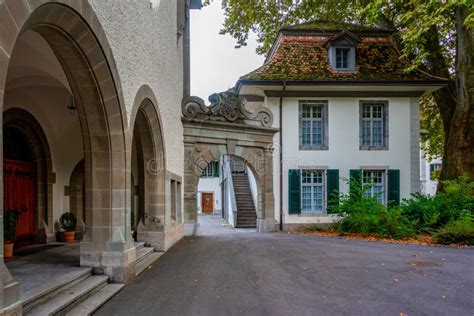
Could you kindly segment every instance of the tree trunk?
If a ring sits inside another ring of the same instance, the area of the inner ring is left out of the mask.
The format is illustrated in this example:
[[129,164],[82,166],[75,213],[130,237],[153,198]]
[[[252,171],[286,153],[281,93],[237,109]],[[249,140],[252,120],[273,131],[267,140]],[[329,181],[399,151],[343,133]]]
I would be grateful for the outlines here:
[[[440,110],[444,123],[445,137],[443,163],[443,167],[441,173],[441,180],[446,180],[455,179],[464,174],[468,175],[470,180],[474,182],[474,28],[462,25],[467,15],[467,7],[457,9],[456,14],[457,47],[456,72],[456,78],[454,83],[454,87],[456,96],[456,101],[451,109],[445,108],[441,105]],[[437,188],[442,190],[442,184]]]

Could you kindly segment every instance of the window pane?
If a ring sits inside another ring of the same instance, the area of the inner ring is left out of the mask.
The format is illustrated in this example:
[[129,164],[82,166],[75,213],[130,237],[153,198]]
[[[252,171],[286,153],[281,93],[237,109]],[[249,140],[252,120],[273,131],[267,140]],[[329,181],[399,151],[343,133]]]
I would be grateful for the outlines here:
[[370,121],[366,120],[363,120],[362,123],[362,145],[365,146],[370,146]]
[[317,172],[313,172],[313,183],[321,184],[322,182],[322,172],[318,171]]
[[321,118],[322,116],[322,107],[320,106],[313,106],[312,111],[313,109],[313,113],[312,117],[315,118]]
[[311,211],[311,187],[309,186],[303,186],[302,189],[302,211]]
[[302,108],[302,117],[305,118],[309,118],[311,117],[310,113],[311,115],[311,106],[308,105],[304,105]]
[[311,122],[309,121],[302,121],[302,145],[305,146],[311,146]]
[[372,195],[378,199],[376,200],[380,203],[383,203],[383,186],[379,185],[375,185],[373,188],[374,195]]
[[314,187],[313,188],[313,211],[322,211],[323,205],[323,190],[322,186],[316,186]]
[[370,112],[370,107],[368,106],[363,106],[363,118],[369,118],[371,117]]
[[382,121],[378,120],[377,121],[373,121],[373,125],[372,140],[373,143],[371,144],[374,146],[382,146],[383,144],[383,136]]
[[306,184],[307,183],[311,183],[311,173],[306,171],[303,171],[302,176],[302,182]]
[[344,49],[343,52],[342,57],[343,55],[342,60],[342,68],[348,68],[349,51],[348,49]]
[[336,49],[336,68],[342,68],[342,50],[340,49]]
[[322,121],[313,121],[313,131],[312,129],[313,137],[313,143],[312,145],[317,147],[322,146]]
[[382,115],[383,111],[382,106],[373,106],[372,109],[373,114],[372,117],[375,118],[382,118]]

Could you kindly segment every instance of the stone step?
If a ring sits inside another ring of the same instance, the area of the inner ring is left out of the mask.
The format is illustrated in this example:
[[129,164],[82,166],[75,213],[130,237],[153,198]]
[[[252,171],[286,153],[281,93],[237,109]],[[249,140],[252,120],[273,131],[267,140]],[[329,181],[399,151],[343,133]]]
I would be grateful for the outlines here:
[[237,207],[238,213],[240,212],[244,213],[249,212],[255,213],[255,209],[254,206],[239,206]]
[[143,260],[148,256],[152,254],[154,252],[154,248],[152,247],[144,247],[138,250],[137,249],[136,256],[136,262],[137,264]]
[[144,271],[151,265],[160,257],[165,253],[163,252],[153,252],[140,261],[136,263],[136,275],[138,275]]
[[23,313],[25,313],[46,301],[60,292],[77,284],[91,276],[92,272],[92,268],[81,267],[76,270],[65,275],[60,278],[48,281],[41,285],[21,295],[20,300],[21,300]]
[[247,224],[249,225],[245,224],[238,224],[237,223],[236,228],[256,228],[256,224]]
[[77,316],[92,315],[96,311],[104,304],[121,290],[125,285],[123,284],[108,284],[93,295],[88,298],[80,303],[70,310],[64,315],[69,316]]
[[108,277],[106,276],[91,276],[75,285],[65,289],[59,292],[54,296],[25,313],[25,315],[36,315],[40,316],[53,315],[63,312],[74,307],[107,285]]
[[141,249],[145,247],[145,242],[135,242],[134,245],[135,243],[135,247],[137,252]]
[[237,213],[237,218],[256,218],[258,217],[254,214],[250,213],[245,213],[247,214],[242,214],[238,215]]
[[237,224],[254,224],[254,226],[256,222],[256,218],[252,219],[237,219]]
[[237,206],[240,207],[249,207],[253,208],[254,207],[254,203],[253,202],[241,201],[242,202],[237,202]]
[[252,218],[248,217],[248,218],[239,217],[241,218],[237,218],[237,222],[240,223],[255,223],[256,221],[256,217]]

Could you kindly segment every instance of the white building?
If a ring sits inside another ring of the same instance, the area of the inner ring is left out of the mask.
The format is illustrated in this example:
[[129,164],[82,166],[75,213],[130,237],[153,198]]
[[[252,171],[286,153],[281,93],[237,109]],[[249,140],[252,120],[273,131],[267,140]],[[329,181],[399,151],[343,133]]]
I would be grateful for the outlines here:
[[211,161],[208,165],[204,170],[199,180],[198,186],[197,201],[197,209],[198,213],[217,213],[221,212],[222,208],[222,194],[220,176],[220,166],[219,161]]
[[352,177],[374,184],[368,194],[377,196],[382,203],[398,203],[412,193],[420,190],[419,97],[443,86],[444,82],[432,80],[418,73],[405,73],[405,62],[400,59],[392,39],[390,31],[346,24],[314,22],[281,29],[262,67],[240,78],[237,85],[240,95],[245,96],[251,106],[263,105],[271,109],[275,118],[273,126],[281,129],[274,137],[275,148],[282,148],[281,153],[277,150],[274,156],[274,173],[274,177],[275,219],[279,221],[281,216],[284,229],[290,229],[303,224],[316,223],[323,224],[333,222],[335,217],[328,212],[328,202],[335,193],[349,193],[349,187],[345,179]]
[[219,160],[211,161],[203,171],[199,180],[197,192],[197,209],[199,214],[221,214],[224,220],[234,227],[239,227],[256,228],[257,190],[257,183],[254,175],[249,166],[240,158],[228,155],[222,155]]
[[438,157],[430,160],[426,159],[424,155],[423,151],[421,151],[420,170],[420,175],[421,193],[432,196],[436,194],[437,190],[438,181],[436,177],[432,174],[436,171],[440,171],[442,166],[442,159]]

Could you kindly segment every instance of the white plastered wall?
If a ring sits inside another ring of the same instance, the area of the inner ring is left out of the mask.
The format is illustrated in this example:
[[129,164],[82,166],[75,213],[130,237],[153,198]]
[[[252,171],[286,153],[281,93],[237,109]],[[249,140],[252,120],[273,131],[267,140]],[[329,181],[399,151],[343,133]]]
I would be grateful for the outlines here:
[[135,96],[141,85],[149,85],[153,91],[158,102],[158,111],[161,117],[167,168],[170,171],[182,177],[184,156],[183,139],[183,131],[181,121],[181,105],[183,86],[183,37],[177,38],[177,1],[155,1],[153,7],[149,1],[137,0],[124,1],[108,0],[89,0],[105,32],[115,60],[121,83],[125,105],[129,121]]
[[[339,176],[348,178],[350,169],[358,169],[362,167],[375,167],[400,170],[400,193],[401,199],[409,197],[411,192],[419,191],[419,155],[413,153],[419,150],[418,144],[419,126],[418,98],[400,97],[316,97],[284,97],[282,106],[283,152],[283,196],[284,224],[329,223],[335,219],[331,216],[318,216],[288,215],[288,170],[309,167],[316,167],[326,169],[339,169]],[[367,151],[359,150],[359,100],[386,100],[389,104],[389,150],[375,150]],[[329,150],[299,150],[299,100],[312,100],[328,100],[328,118]],[[275,209],[275,219],[279,221],[280,203],[280,181],[279,132],[274,135],[274,145],[277,149],[273,158]],[[279,128],[279,107],[280,97],[265,97],[263,104],[273,112],[274,122],[272,127]],[[254,94],[264,96],[263,88],[252,86],[245,86],[239,93],[244,94]],[[340,192],[348,193],[348,184],[340,179]],[[252,106],[259,105],[253,101]]]

